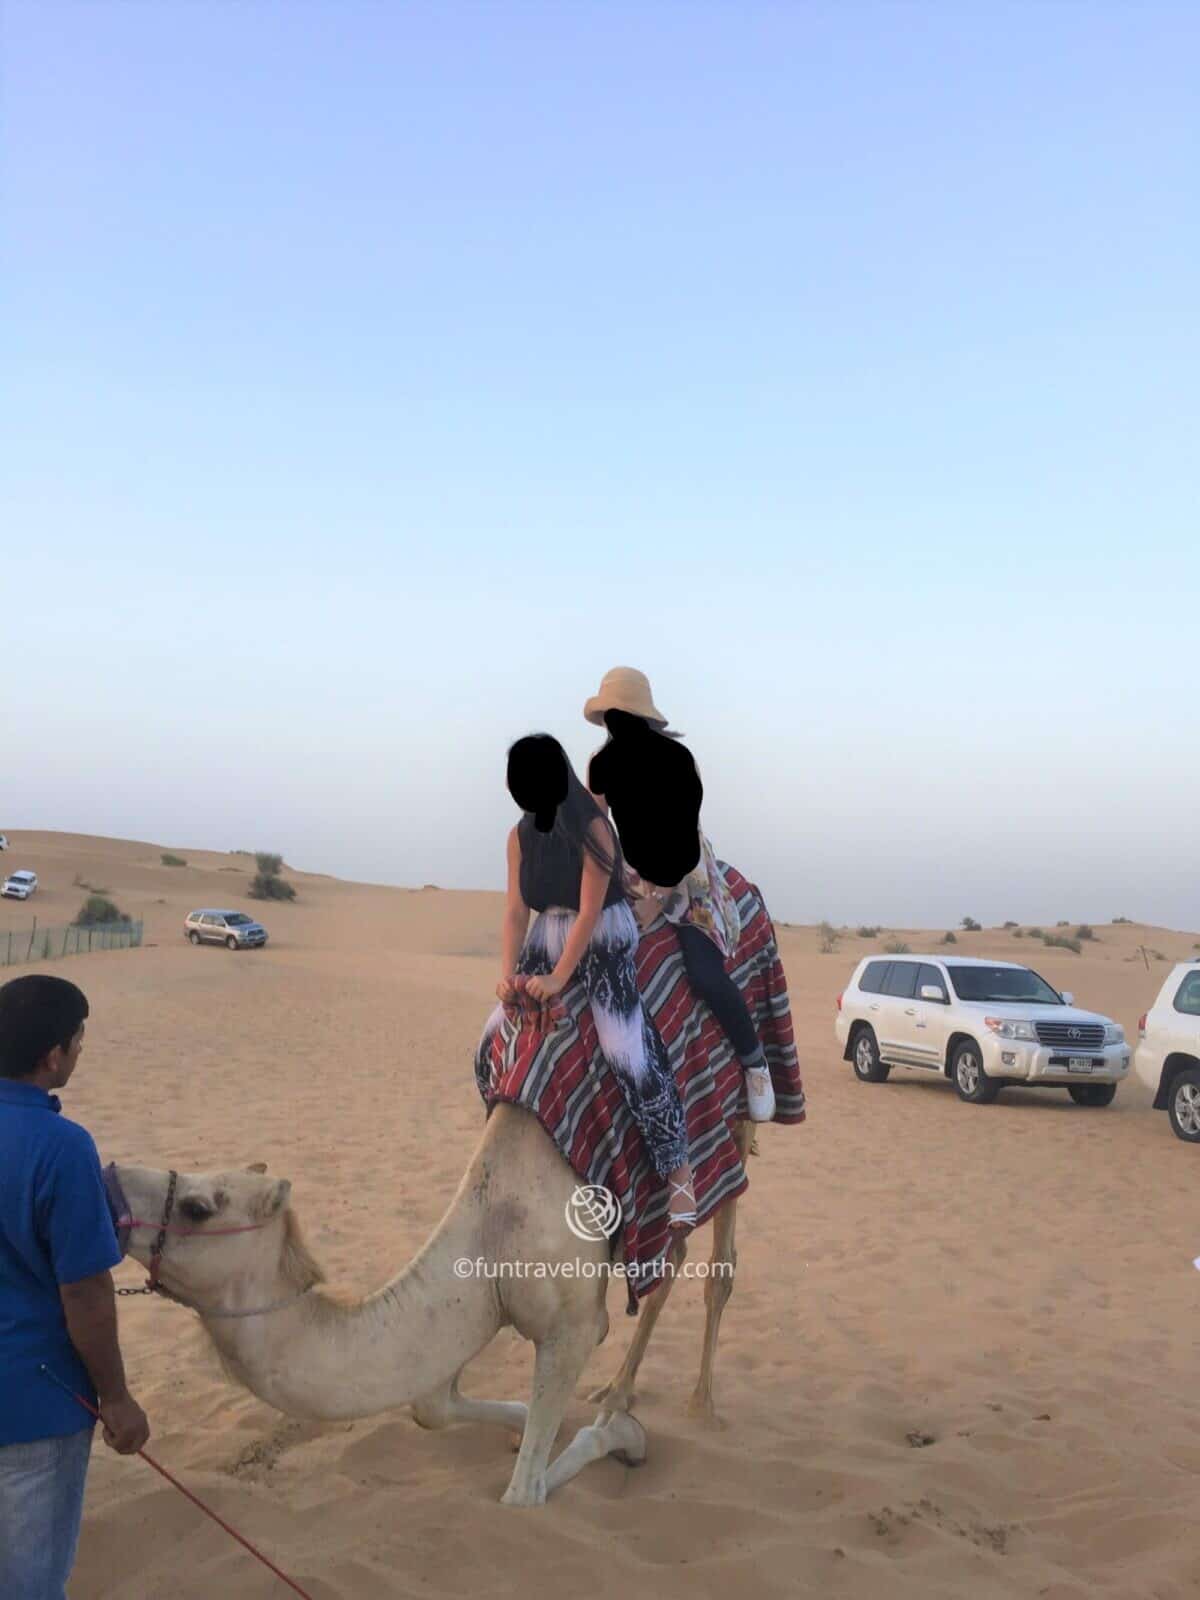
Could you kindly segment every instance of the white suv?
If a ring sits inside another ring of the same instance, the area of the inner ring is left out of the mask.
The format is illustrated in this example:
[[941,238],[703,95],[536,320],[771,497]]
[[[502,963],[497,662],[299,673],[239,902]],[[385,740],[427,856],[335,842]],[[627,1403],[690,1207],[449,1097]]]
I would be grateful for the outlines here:
[[838,998],[837,1037],[858,1078],[871,1083],[885,1081],[893,1065],[921,1069],[952,1078],[961,1099],[987,1104],[1005,1084],[1067,1088],[1073,1100],[1084,1106],[1107,1106],[1130,1067],[1130,1050],[1121,1027],[1107,1017],[1074,1008],[1072,994],[1057,992],[1033,970],[1016,964],[975,959],[916,955],[861,960],[846,990]]
[[1166,980],[1152,1008],[1139,1019],[1140,1041],[1135,1054],[1135,1069],[1139,1078],[1154,1092],[1154,1110],[1168,1109],[1171,1128],[1181,1140],[1200,1143],[1200,960],[1177,964]]
[[33,871],[22,870],[9,875],[4,881],[0,893],[5,897],[20,899],[26,899],[36,892],[38,884],[37,876]]

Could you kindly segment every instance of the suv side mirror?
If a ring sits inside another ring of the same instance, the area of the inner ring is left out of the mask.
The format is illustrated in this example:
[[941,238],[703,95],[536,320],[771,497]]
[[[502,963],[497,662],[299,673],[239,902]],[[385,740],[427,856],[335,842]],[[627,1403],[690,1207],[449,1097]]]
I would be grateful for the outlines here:
[[1069,991],[1062,991],[1061,998],[1064,1005],[1071,1006],[1074,1004],[1075,996]]
[[941,1003],[947,1003],[946,993],[938,986],[925,983],[920,990],[920,999]]

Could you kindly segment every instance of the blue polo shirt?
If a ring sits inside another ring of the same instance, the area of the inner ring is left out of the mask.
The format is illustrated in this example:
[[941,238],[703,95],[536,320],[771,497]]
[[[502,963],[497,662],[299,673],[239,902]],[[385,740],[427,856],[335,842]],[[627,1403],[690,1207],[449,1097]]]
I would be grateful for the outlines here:
[[32,1085],[0,1078],[0,1446],[71,1434],[93,1424],[88,1413],[40,1372],[42,1362],[93,1406],[97,1395],[69,1336],[58,1288],[114,1268],[122,1258],[105,1192],[98,1152],[88,1131],[62,1116],[59,1099]]

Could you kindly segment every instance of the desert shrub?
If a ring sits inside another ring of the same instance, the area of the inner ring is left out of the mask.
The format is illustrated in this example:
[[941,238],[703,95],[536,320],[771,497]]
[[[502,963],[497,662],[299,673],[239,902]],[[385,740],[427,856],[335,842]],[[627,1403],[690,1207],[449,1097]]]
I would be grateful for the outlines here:
[[1158,950],[1152,950],[1150,953],[1156,962],[1167,962],[1170,958],[1165,954]]
[[963,918],[960,925],[964,931],[970,932],[981,931],[981,924],[974,918],[968,916]]
[[1002,925],[1004,930],[1013,930],[1019,927],[1017,922],[1010,920],[1006,920]]
[[944,945],[957,944],[956,936],[952,931],[947,931],[940,942]]
[[1067,949],[1077,954],[1081,952],[1081,945],[1078,939],[1056,934],[1043,935],[1045,945],[1049,948],[1062,948]]
[[258,869],[248,890],[250,898],[266,900],[293,900],[296,896],[296,889],[280,876],[284,860],[280,854],[267,852],[255,852],[255,858]]
[[884,948],[885,952],[892,954],[906,954],[910,953],[910,947],[907,943],[897,940],[892,940],[885,943]]
[[108,898],[100,894],[91,894],[84,902],[74,921],[75,926],[99,926],[131,920]]
[[280,877],[259,872],[252,880],[247,892],[250,898],[264,900],[289,901],[296,899],[296,888]]
[[1018,927],[1014,927],[1012,930],[1012,936],[1015,938],[1024,938],[1025,936],[1024,932]]
[[1060,928],[1069,927],[1069,921],[1065,919],[1060,920],[1056,923],[1056,927]]
[[186,859],[169,852],[163,852],[160,857],[162,865],[169,867],[185,867],[187,863]]
[[831,953],[836,950],[839,936],[838,932],[828,920],[824,920],[818,924],[817,931],[819,943],[819,949],[821,953]]
[[1075,934],[1076,939],[1084,942],[1095,941],[1097,937],[1092,927],[1086,924],[1082,924],[1077,927]]
[[857,928],[856,932],[858,937],[866,939],[873,939],[877,937],[881,931],[878,926],[870,926],[864,925]]
[[1131,919],[1123,916],[1119,916],[1112,919],[1113,925],[1131,925]]
[[1028,931],[1028,936],[1037,939],[1045,939],[1046,935],[1040,927],[1031,927]]

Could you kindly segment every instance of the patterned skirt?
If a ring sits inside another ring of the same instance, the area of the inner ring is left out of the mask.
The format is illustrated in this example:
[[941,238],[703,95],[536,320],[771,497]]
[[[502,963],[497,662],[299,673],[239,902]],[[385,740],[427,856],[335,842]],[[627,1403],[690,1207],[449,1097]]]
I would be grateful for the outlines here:
[[[641,1133],[656,1171],[664,1177],[688,1160],[688,1142],[683,1108],[663,1040],[645,1011],[637,981],[636,957],[640,934],[635,917],[624,901],[603,910],[565,995],[574,984],[581,984],[586,993],[602,1054],[615,1073],[627,1105]],[[528,934],[517,964],[517,974],[547,975],[560,959],[576,915],[572,909],[551,908],[538,914]],[[476,1052],[475,1075],[485,1099],[492,1074],[492,1038],[504,1021],[504,1008],[498,1004],[487,1021]]]

